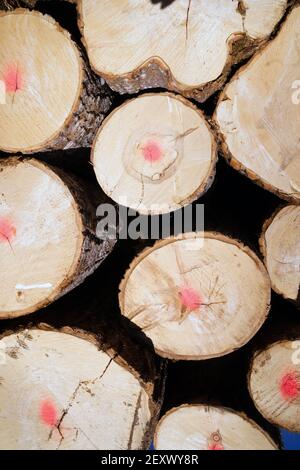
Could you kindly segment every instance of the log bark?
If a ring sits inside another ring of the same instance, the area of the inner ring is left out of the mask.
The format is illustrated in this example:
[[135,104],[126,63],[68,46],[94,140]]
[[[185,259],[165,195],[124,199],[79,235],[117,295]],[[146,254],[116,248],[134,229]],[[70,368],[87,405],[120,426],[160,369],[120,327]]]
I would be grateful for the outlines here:
[[89,199],[89,191],[76,179],[66,174],[62,170],[44,164],[34,159],[24,160],[12,157],[8,159],[2,159],[0,165],[1,196],[0,217],[0,248],[2,264],[1,275],[0,318],[10,318],[34,312],[58,298],[77,286],[96,269],[113,248],[115,241],[108,238],[101,240],[96,237],[96,204],[102,202]]
[[[111,104],[112,93],[103,80],[93,74],[84,55],[72,40],[68,32],[64,30],[50,17],[35,11],[19,9],[12,12],[0,12],[0,31],[2,42],[0,61],[0,78],[5,86],[5,104],[0,106],[0,119],[3,124],[0,131],[0,149],[7,152],[31,153],[40,151],[57,150],[90,146],[101,123]],[[16,37],[15,41],[11,41],[11,37]]]
[[283,298],[274,294],[272,301],[272,310],[268,320],[255,338],[251,346],[248,362],[248,375],[247,380],[249,393],[257,409],[269,422],[293,432],[299,432],[300,394],[300,329],[298,313],[290,302],[286,302]]
[[265,43],[284,13],[289,2],[285,0],[267,1],[234,1],[230,3],[218,0],[208,2],[204,0],[177,0],[163,9],[149,1],[109,0],[99,3],[88,0],[78,1],[79,23],[83,38],[93,69],[107,80],[111,88],[120,93],[135,93],[144,88],[163,87],[202,102],[224,85],[233,65],[250,56]]
[[220,234],[207,232],[185,234],[159,241],[152,247],[147,249],[135,258],[125,275],[120,287],[119,301],[121,313],[143,330],[153,342],[156,351],[159,355],[173,359],[202,360],[227,354],[247,343],[263,324],[268,314],[270,303],[270,281],[264,266],[252,251],[238,242]]
[[169,93],[159,94],[146,94],[125,103],[111,113],[101,126],[94,143],[92,154],[92,161],[98,181],[105,193],[118,203],[136,210],[142,214],[154,214],[165,213],[178,209],[200,197],[212,185],[217,157],[214,137],[209,126],[200,110],[183,98]]
[[155,433],[154,445],[157,450],[274,450],[278,448],[270,436],[253,421],[248,418],[247,416],[227,408],[211,406],[207,404],[197,405],[186,404],[170,410],[161,418]]
[[257,54],[244,68],[240,69],[234,78],[226,87],[221,95],[215,116],[221,135],[221,145],[225,157],[232,166],[263,187],[273,192],[280,197],[295,203],[299,203],[300,197],[300,161],[298,157],[300,148],[298,132],[300,122],[299,105],[299,55],[300,5],[291,11],[278,34],[267,46],[262,52]]
[[285,298],[290,300],[300,307],[300,233],[300,206],[294,206],[290,205],[279,209],[272,217],[265,222],[260,240],[260,246],[271,281],[273,290],[281,295]]
[[[160,390],[158,394],[156,388],[158,383],[163,383],[164,369],[156,367],[154,359],[147,351],[139,350],[140,360],[143,364],[143,372],[148,375],[145,383],[138,371],[134,369],[132,360],[128,363],[123,353],[105,345],[100,334],[96,335],[86,331],[68,327],[58,329],[42,324],[16,331],[6,331],[0,340],[1,360],[0,370],[1,374],[0,389],[1,404],[0,419],[0,448],[7,450],[118,450],[145,449],[149,446],[160,405]],[[132,353],[132,343],[128,337],[126,343]],[[15,383],[19,384],[17,394]]]

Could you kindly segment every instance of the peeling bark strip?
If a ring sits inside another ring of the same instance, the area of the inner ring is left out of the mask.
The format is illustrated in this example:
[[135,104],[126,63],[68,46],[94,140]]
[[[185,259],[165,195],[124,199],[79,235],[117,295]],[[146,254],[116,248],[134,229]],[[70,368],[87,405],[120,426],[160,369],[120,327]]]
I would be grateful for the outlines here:
[[293,302],[299,307],[300,305],[299,293],[300,285],[300,206],[294,206],[290,205],[280,209],[270,219],[265,222],[260,240],[261,251],[270,277],[273,290]]
[[300,432],[300,422],[299,418],[300,406],[300,336],[294,340],[284,339],[271,343],[263,348],[255,351],[249,370],[248,381],[248,388],[255,405],[260,413],[269,421],[275,425],[293,432]]
[[[282,198],[298,204],[300,200],[300,161],[299,157],[300,147],[299,135],[300,117],[300,106],[295,96],[295,87],[299,78],[300,50],[300,5],[291,11],[278,34],[261,53],[257,54],[244,68],[240,69],[221,95],[215,115],[215,119],[219,128],[223,154],[232,167],[243,173],[258,184]],[[255,112],[250,110],[255,102]]]
[[252,251],[234,240],[220,234],[207,232],[186,234],[157,242],[154,246],[143,251],[133,262],[126,273],[120,287],[119,301],[122,314],[138,325],[153,342],[156,352],[163,357],[179,360],[198,360],[221,356],[229,353],[247,343],[263,324],[268,313],[270,302],[270,281],[264,266]]
[[171,212],[192,202],[205,193],[213,182],[217,157],[215,140],[210,128],[202,112],[184,98],[170,93],[151,94],[143,95],[125,103],[111,113],[103,123],[94,142],[91,159],[99,183],[106,194],[118,203],[136,210],[142,214],[158,214]]
[[202,102],[224,85],[233,66],[252,55],[256,50],[263,46],[284,14],[289,2],[285,0],[260,0],[247,0],[247,8],[244,2],[236,0],[231,1],[221,0],[177,0],[162,9],[154,1],[106,0],[97,3],[92,0],[78,0],[79,24],[92,67],[95,71],[106,79],[112,89],[121,93],[136,93],[142,89],[159,87],[168,89]]
[[155,434],[154,445],[156,450],[274,450],[278,448],[269,435],[254,422],[244,415],[232,410],[218,406],[200,405],[184,405],[170,410],[159,421]]
[[[116,450],[139,449],[149,444],[147,436],[157,409],[152,395],[154,386],[146,388],[116,352],[106,353],[97,337],[79,330],[55,330],[46,325],[37,327],[32,327],[25,333],[30,333],[31,341],[27,340],[27,347],[14,359],[7,354],[5,363],[0,364],[1,379],[0,394],[1,407],[0,412],[0,449],[8,449],[74,450],[105,449]],[[7,332],[0,341],[1,350],[5,351],[18,347],[18,334]],[[20,384],[17,394],[15,386],[16,382]]]
[[16,157],[2,159],[0,165],[0,182],[2,198],[5,203],[0,206],[0,255],[1,261],[0,282],[1,286],[0,297],[0,319],[16,317],[34,312],[58,298],[78,285],[99,266],[112,249],[115,242],[111,240],[101,240],[95,237],[96,223],[96,201],[90,200],[83,183],[55,168],[42,163],[34,159],[23,160]]
[[90,146],[97,130],[110,107],[112,94],[103,80],[93,74],[84,56],[71,38],[68,32],[64,30],[49,16],[33,11],[19,9],[12,12],[0,12],[0,32],[1,40],[0,63],[0,80],[4,81],[6,90],[6,105],[0,106],[0,150],[11,152],[33,153],[39,151],[67,149]]

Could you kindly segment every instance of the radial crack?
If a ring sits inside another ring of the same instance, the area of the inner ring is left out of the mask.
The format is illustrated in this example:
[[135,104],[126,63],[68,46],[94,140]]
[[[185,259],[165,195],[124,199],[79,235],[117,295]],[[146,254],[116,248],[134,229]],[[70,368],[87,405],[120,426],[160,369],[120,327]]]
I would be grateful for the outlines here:
[[139,416],[138,415],[141,404],[142,390],[141,390],[138,397],[134,415],[129,437],[127,449],[130,450],[131,450],[133,438],[134,430],[135,426],[138,424],[138,420]]
[[188,0],[188,3],[187,12],[185,24],[186,34],[186,43],[188,40],[188,32],[189,22],[189,18],[191,3],[192,0]]
[[56,449],[57,451],[59,448],[64,438],[61,428],[62,423],[68,413],[74,402],[79,391],[83,386],[88,386],[86,385],[90,384],[94,385],[96,382],[101,380],[107,371],[112,362],[117,356],[119,354],[115,354],[109,361],[103,371],[99,376],[94,379],[90,380],[81,380],[76,387],[69,401],[67,406],[63,411],[60,418],[56,424],[51,430],[48,437],[49,441],[52,437],[54,429],[57,429],[60,435],[60,440]]

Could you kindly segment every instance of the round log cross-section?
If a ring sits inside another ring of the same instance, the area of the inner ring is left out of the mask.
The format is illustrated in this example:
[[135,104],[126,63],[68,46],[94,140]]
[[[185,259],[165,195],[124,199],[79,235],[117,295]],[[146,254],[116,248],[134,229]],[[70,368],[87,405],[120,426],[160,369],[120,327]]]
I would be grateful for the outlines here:
[[253,252],[238,242],[219,233],[193,233],[160,241],[144,251],[133,261],[120,286],[119,302],[122,314],[140,327],[153,342],[156,352],[162,356],[174,359],[187,359],[200,360],[224,355],[244,345],[258,330],[265,320],[269,310],[270,300],[270,280],[263,265]]

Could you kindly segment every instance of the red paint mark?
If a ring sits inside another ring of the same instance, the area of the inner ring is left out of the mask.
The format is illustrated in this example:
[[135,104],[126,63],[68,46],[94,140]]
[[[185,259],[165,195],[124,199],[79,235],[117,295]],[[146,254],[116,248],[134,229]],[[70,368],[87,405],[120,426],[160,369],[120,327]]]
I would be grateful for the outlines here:
[[179,292],[180,301],[181,301],[183,307],[191,311],[195,310],[201,306],[202,302],[200,295],[193,288],[187,287],[183,287]]
[[23,85],[23,80],[21,72],[17,64],[8,64],[5,68],[3,75],[3,79],[5,84],[6,90],[6,92],[11,93],[16,93],[17,91],[22,89]]
[[286,373],[281,379],[280,382],[280,391],[283,398],[283,399],[288,400],[292,400],[296,398],[300,395],[300,382],[298,377],[295,371],[294,371]]
[[148,141],[146,145],[142,147],[143,156],[145,160],[151,162],[151,163],[159,161],[162,157],[163,153],[161,148],[159,144],[157,142],[153,141]]
[[209,450],[224,450],[224,448],[221,444],[215,443],[211,443],[213,444],[209,444],[208,449]]
[[8,218],[0,218],[0,242],[6,242],[10,243],[12,239],[16,234],[16,229],[12,223]]
[[57,426],[56,425],[58,420],[56,406],[49,400],[44,400],[40,405],[40,417],[43,423],[51,427]]

